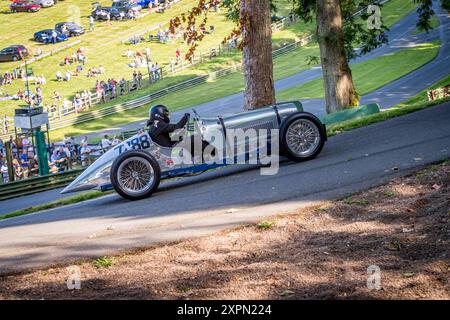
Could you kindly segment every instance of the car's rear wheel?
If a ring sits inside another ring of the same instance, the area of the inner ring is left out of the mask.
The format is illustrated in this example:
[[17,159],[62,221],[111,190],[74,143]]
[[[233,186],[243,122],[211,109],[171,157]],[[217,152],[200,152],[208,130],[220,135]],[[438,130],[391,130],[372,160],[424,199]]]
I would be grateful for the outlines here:
[[280,145],[282,153],[292,160],[298,162],[313,159],[320,153],[324,145],[326,138],[326,134],[324,126],[321,123],[319,119],[313,115],[308,113],[298,113],[287,119],[282,125],[280,133]]
[[149,154],[143,151],[128,151],[117,158],[112,165],[110,175],[112,185],[116,192],[123,197],[130,200],[138,200],[150,197],[154,191],[158,188],[160,181],[160,168],[156,160]]
[[13,58],[13,61],[18,61],[19,59],[19,57],[17,56],[13,56],[12,60]]

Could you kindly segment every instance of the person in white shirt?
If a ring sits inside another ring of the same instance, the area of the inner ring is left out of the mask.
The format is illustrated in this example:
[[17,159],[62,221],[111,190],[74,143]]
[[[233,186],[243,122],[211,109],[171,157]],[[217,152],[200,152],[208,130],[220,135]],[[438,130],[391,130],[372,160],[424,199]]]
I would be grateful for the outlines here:
[[65,145],[69,143],[70,143],[70,138],[66,135],[64,135],[63,142]]
[[94,29],[94,20],[93,16],[91,16],[89,17],[90,27],[90,28],[91,33]]
[[83,143],[80,150],[80,157],[82,162],[82,166],[86,166],[89,154],[91,153],[91,148],[90,150],[87,144],[88,143]]
[[28,149],[28,148],[31,144],[31,143],[30,139],[26,136],[25,136],[22,141],[22,143],[23,149],[29,150]]
[[81,145],[89,143],[88,142],[88,138],[89,137],[85,136],[81,139],[80,144]]

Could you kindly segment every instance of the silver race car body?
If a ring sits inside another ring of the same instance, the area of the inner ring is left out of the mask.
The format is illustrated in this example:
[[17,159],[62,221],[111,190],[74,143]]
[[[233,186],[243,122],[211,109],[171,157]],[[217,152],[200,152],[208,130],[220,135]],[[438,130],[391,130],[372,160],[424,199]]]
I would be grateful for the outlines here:
[[[145,153],[153,158],[158,165],[148,166],[148,175],[146,179],[155,175],[159,175],[158,179],[164,179],[200,173],[210,169],[235,163],[236,159],[256,152],[266,154],[271,150],[261,150],[266,146],[251,143],[246,139],[233,145],[234,151],[231,155],[228,151],[231,133],[239,129],[245,130],[252,129],[267,135],[274,129],[279,129],[283,132],[283,128],[290,118],[305,118],[311,128],[305,128],[315,137],[308,138],[311,142],[310,151],[298,149],[298,158],[303,155],[305,159],[315,157],[320,151],[326,138],[325,128],[313,115],[304,112],[301,103],[297,101],[282,103],[248,112],[244,112],[228,116],[212,118],[200,118],[194,110],[193,124],[181,132],[182,140],[172,148],[162,147],[153,142],[149,134],[141,129],[137,134],[106,152],[84,171],[81,175],[61,192],[65,193],[93,189],[104,191],[114,188],[122,195],[119,189],[125,186],[119,181],[124,175],[122,165],[116,163],[112,174],[113,164],[126,158],[128,153],[136,152]],[[192,161],[180,161],[191,135],[200,137],[211,148],[215,150],[216,157],[212,160],[206,161],[202,155],[191,156]],[[304,125],[296,121],[284,134],[285,138],[280,136],[281,148],[287,144],[288,150],[295,160],[300,160],[295,158],[295,148],[289,148],[289,139],[299,139],[288,132],[294,124],[299,128]],[[255,145],[258,150],[249,150],[250,145]],[[224,139],[217,139],[218,133],[222,135]],[[139,154],[135,154],[133,160],[138,160]],[[139,165],[133,164],[137,171],[139,171]],[[120,174],[116,170],[122,170]],[[239,146],[240,143],[246,146]]]

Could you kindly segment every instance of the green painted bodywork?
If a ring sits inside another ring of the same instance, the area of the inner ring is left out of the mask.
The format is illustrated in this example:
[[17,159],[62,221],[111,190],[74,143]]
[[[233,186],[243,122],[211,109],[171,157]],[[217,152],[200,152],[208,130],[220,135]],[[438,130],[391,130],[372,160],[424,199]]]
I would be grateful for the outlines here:
[[333,124],[344,121],[361,118],[365,117],[369,115],[375,114],[380,112],[380,106],[376,103],[370,104],[344,110],[329,114],[321,117],[320,119],[322,123],[328,125]]

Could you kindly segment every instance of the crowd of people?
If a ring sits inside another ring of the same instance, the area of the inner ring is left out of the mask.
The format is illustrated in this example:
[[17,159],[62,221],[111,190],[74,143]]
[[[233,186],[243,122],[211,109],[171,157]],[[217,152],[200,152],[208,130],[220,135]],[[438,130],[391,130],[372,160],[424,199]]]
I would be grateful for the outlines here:
[[[68,170],[75,165],[80,165],[84,167],[90,164],[91,157],[93,152],[103,153],[122,142],[119,138],[115,136],[111,139],[106,134],[102,139],[100,144],[95,147],[89,146],[88,136],[84,136],[78,143],[74,137],[65,136],[61,144],[58,145],[52,144],[48,146],[48,158],[49,172],[54,174]],[[8,164],[6,158],[6,148],[5,144],[9,143],[12,159],[11,163],[14,174],[14,180],[22,180],[32,176],[37,176],[39,173],[38,159],[35,150],[32,139],[28,136],[14,138],[12,135],[6,143],[0,137],[0,183],[5,183],[9,181]]]

